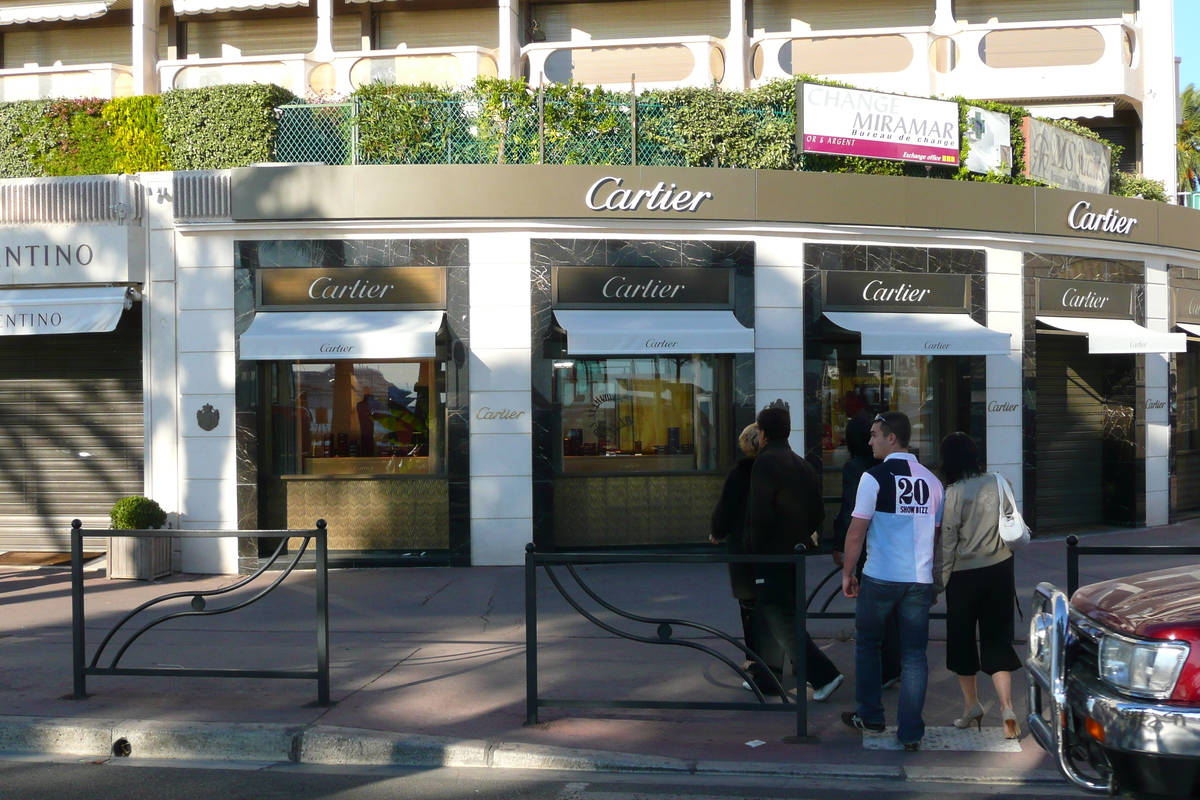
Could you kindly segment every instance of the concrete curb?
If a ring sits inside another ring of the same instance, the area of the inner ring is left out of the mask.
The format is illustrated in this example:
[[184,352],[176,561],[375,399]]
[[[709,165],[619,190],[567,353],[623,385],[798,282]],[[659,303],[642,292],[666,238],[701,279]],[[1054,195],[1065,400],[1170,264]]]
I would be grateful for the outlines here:
[[1012,784],[1062,784],[1064,779],[1055,771],[1041,769],[1018,772],[998,769],[904,766],[835,765],[776,762],[695,761],[646,755],[508,742],[494,742],[329,726],[300,727],[276,724],[210,723],[0,716],[0,753],[112,757],[117,743],[128,743],[128,755],[141,759],[154,759],[369,766],[425,767],[461,767],[592,772],[629,772],[839,779],[866,779],[914,782]]

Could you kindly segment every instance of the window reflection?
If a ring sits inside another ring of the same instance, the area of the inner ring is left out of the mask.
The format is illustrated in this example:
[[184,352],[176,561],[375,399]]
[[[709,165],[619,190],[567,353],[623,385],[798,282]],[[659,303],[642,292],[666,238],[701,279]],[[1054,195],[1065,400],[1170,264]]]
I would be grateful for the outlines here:
[[268,443],[275,475],[426,474],[441,472],[441,433],[437,424],[439,397],[433,386],[437,364],[431,359],[400,362],[368,363],[341,361],[329,363],[280,363],[270,365],[268,386],[271,427]]
[[[727,392],[721,389],[727,370],[724,357],[690,354],[686,356],[560,360],[555,363],[555,389],[562,416],[562,463],[564,472],[713,470],[721,467],[722,434],[729,402]],[[724,436],[732,442],[731,432]]]

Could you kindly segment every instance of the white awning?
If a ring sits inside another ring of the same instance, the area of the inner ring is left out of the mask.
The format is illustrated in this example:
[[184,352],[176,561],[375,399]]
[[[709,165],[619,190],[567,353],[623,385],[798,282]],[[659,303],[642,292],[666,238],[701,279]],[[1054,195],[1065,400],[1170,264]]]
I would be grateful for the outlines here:
[[110,332],[116,327],[122,312],[131,306],[134,293],[128,286],[111,287],[48,288],[0,290],[0,336]]
[[306,8],[309,4],[309,0],[173,0],[172,5],[176,15],[186,15],[234,11],[260,10],[264,9],[302,6]]
[[85,0],[81,2],[68,2],[20,5],[0,8],[0,25],[92,19],[104,15],[116,0]]
[[967,314],[941,313],[857,312],[824,312],[825,316],[837,326],[861,333],[863,355],[1008,355],[1011,351],[1011,335],[989,329],[975,322]]
[[556,310],[554,314],[560,326],[567,331],[567,350],[570,355],[587,355],[749,353],[754,353],[754,332],[737,321],[731,310]]
[[1177,323],[1177,326],[1187,333],[1184,334],[1189,336],[1200,338],[1200,324],[1186,323]]
[[1066,317],[1037,316],[1037,321],[1054,328],[1066,331],[1086,334],[1088,338],[1088,349],[1091,354],[1148,353],[1186,352],[1186,335],[1182,333],[1163,333],[1152,331],[1130,320]]
[[241,358],[245,360],[346,360],[427,358],[436,356],[436,337],[445,312],[435,311],[258,312],[250,327],[240,338]]

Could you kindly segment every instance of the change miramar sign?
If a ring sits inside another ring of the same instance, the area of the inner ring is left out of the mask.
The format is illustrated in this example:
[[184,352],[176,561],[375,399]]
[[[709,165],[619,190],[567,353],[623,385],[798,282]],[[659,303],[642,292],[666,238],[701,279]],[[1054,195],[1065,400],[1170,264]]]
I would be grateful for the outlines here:
[[960,153],[959,107],[958,103],[804,83],[798,86],[796,99],[797,147],[799,152],[855,156],[938,165],[958,166]]

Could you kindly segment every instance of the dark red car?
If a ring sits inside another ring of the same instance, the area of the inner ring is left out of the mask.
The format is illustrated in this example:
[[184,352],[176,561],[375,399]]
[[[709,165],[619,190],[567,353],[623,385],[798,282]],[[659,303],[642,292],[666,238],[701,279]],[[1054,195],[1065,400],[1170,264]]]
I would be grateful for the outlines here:
[[1070,600],[1051,584],[1041,583],[1035,592],[1030,624],[1029,725],[1036,739],[1055,758],[1067,779],[1086,791],[1144,798],[1200,798],[1200,566],[1186,566],[1147,573],[1081,587]]

